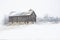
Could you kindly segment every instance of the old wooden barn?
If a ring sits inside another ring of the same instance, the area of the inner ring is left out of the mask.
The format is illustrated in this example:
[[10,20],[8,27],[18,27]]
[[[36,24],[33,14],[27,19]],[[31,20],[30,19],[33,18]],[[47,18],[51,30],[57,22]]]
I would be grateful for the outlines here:
[[18,13],[14,15],[11,15],[15,12],[11,12],[13,13],[9,16],[9,23],[31,23],[29,22],[33,23],[36,22],[36,16],[35,12],[31,9],[27,12],[23,12],[19,14],[20,13]]

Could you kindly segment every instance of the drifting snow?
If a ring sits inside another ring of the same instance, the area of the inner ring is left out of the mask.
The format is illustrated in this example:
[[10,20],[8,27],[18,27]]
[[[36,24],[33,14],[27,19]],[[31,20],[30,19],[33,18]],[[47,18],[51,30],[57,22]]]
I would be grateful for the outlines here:
[[[53,24],[47,23],[49,24],[46,23],[44,24],[36,24],[24,25],[20,25],[16,26],[18,25],[12,26],[2,26],[3,28],[4,29],[0,30],[0,39],[15,40],[60,40],[60,26],[59,28],[60,24]],[[1,28],[0,27],[0,29],[1,29]]]

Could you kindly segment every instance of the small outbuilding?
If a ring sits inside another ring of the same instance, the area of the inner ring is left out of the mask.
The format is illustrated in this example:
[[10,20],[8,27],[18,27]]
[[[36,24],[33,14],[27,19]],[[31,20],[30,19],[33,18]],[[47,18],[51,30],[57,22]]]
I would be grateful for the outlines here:
[[13,13],[16,13],[14,12],[10,12],[12,13],[9,17],[9,23],[31,23],[29,22],[33,23],[36,22],[36,16],[35,12],[31,9],[27,12],[17,13],[13,15]]

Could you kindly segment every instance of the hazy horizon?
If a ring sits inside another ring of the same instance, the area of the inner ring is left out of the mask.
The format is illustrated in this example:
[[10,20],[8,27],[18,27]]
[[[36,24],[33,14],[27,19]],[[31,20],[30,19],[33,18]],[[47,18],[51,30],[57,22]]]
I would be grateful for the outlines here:
[[38,17],[42,17],[47,14],[51,16],[56,16],[60,17],[60,0],[0,0],[0,15],[1,13],[0,18],[0,20],[1,22],[4,17],[4,15],[10,15],[8,14],[12,11],[17,11],[21,12],[24,11],[28,11],[30,8],[34,10],[37,16]]

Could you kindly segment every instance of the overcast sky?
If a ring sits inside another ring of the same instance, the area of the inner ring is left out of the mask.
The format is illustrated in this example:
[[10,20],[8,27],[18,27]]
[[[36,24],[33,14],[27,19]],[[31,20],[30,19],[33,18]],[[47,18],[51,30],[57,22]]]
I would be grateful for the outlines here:
[[60,16],[60,0],[0,0],[0,11],[1,15],[0,18],[2,18],[2,16],[8,14],[12,11],[21,11],[19,12],[23,11],[27,11],[31,8],[32,9],[36,12],[37,16],[40,17],[45,16],[43,15],[47,14],[51,16]]
[[34,10],[35,10],[36,14],[42,16],[48,13],[49,14],[55,15],[59,15],[60,13],[60,0],[0,0],[0,12],[4,14],[6,14],[7,12],[7,15],[10,11],[14,10],[13,11],[19,10],[20,11],[26,11],[30,9],[30,8]]

